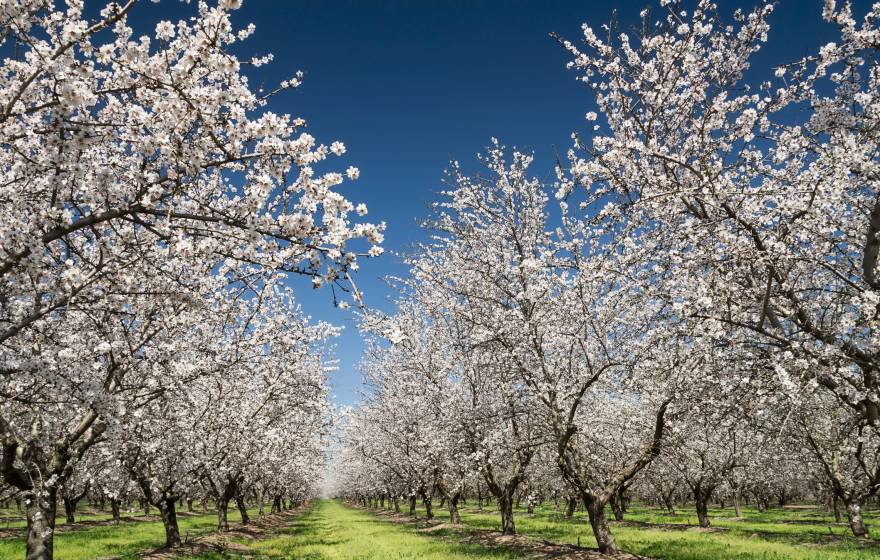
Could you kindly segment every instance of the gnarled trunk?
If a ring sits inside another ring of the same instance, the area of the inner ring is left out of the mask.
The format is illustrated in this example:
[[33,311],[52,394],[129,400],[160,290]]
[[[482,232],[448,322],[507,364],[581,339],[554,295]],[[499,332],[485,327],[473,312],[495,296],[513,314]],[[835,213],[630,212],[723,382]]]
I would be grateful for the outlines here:
[[847,515],[852,532],[857,537],[868,537],[868,530],[864,522],[861,510],[861,504],[855,501],[852,501],[847,504]]
[[26,499],[27,532],[26,543],[26,560],[53,560],[53,542],[57,501],[57,490],[52,487],[30,492]]
[[218,531],[224,532],[229,530],[228,517],[228,510],[229,498],[222,496],[217,501]]
[[585,493],[582,498],[587,511],[592,530],[596,539],[599,551],[605,554],[617,554],[618,550],[615,539],[609,528],[604,512],[605,502],[597,497]]
[[842,523],[843,519],[842,514],[840,509],[840,505],[838,497],[835,494],[832,498],[832,507],[836,523]]
[[669,492],[662,495],[663,502],[668,514],[672,515],[675,514],[675,502],[672,490]]
[[241,492],[236,492],[235,499],[236,505],[240,513],[241,519],[242,524],[249,524],[250,520],[246,505],[243,497]]
[[75,514],[77,506],[77,500],[68,497],[64,497],[63,502],[65,513],[65,521],[70,524],[75,523]]
[[425,508],[426,514],[426,520],[432,520],[434,516],[433,513],[432,497],[426,494],[423,494],[423,504]]
[[695,495],[695,505],[699,526],[705,528],[710,527],[710,522],[708,514],[708,496],[698,491]]
[[501,530],[502,534],[509,534],[511,535],[516,533],[513,512],[513,498],[510,492],[503,492],[498,498],[498,505],[501,516]]
[[460,496],[460,493],[456,493],[449,497],[447,501],[447,505],[450,516],[451,523],[456,524],[460,524],[461,520],[460,513],[458,508],[458,504]]
[[613,514],[616,521],[624,521],[624,513],[619,494],[614,493],[609,500],[609,504],[611,508]]
[[705,528],[710,527],[710,522],[708,514],[708,510],[709,502],[715,489],[714,485],[710,483],[708,484],[703,481],[698,481],[692,488],[695,505],[699,526]]
[[162,500],[159,505],[160,513],[165,531],[166,541],[165,546],[168,548],[178,547],[181,543],[181,539],[176,514],[175,498],[171,497]]
[[115,498],[111,498],[110,502],[111,506],[112,517],[114,524],[118,525],[121,521],[120,512],[120,501]]
[[408,515],[411,516],[415,516],[416,512],[416,496],[413,494],[409,496],[409,510]]
[[578,498],[574,496],[570,496],[567,498],[567,502],[565,516],[568,519],[572,519],[577,507],[578,503]]

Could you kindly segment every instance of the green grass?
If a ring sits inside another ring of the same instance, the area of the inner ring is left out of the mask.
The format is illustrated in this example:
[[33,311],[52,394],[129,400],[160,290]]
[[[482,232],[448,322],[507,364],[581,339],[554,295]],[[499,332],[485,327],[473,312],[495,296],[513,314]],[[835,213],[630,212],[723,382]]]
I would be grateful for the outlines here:
[[[128,560],[138,558],[139,553],[160,547],[165,543],[164,528],[160,521],[139,521],[135,522],[123,522],[119,526],[105,525],[57,533],[55,537],[55,558],[63,560],[94,560],[100,558],[118,558]],[[216,529],[216,513],[210,512],[193,516],[178,516],[178,522],[182,536],[203,534]],[[24,557],[24,539],[2,539],[0,543],[0,560],[19,560]],[[229,510],[229,522],[240,522],[240,515],[234,507]],[[93,518],[83,515],[82,520]],[[62,528],[60,522],[57,527]]]
[[[610,522],[619,548],[629,552],[667,560],[713,560],[717,559],[770,560],[880,560],[880,542],[866,543],[850,537],[846,526],[833,524],[833,517],[815,509],[800,509],[772,510],[762,513],[748,509],[744,510],[744,519],[735,521],[733,510],[711,510],[712,527],[724,530],[716,532],[696,529],[696,515],[684,510],[673,516],[652,509],[632,507],[623,523]],[[585,513],[577,512],[573,520],[568,520],[551,505],[538,508],[532,516],[519,510],[514,518],[519,534],[550,541],[596,547]],[[480,512],[466,507],[461,514],[465,528],[496,530],[500,527],[498,513],[491,511]],[[867,520],[875,534],[880,533],[880,523],[875,515],[869,513]],[[435,506],[437,521],[448,521],[448,513]],[[662,528],[638,523],[665,525]]]
[[256,541],[241,540],[235,541],[249,548],[247,556],[213,553],[187,558],[191,560],[215,560],[244,557],[273,558],[312,560],[436,560],[492,559],[501,560],[523,557],[514,551],[494,549],[478,545],[459,544],[419,534],[404,526],[377,519],[369,513],[347,507],[337,501],[321,500],[309,511],[291,525],[272,538]]
[[[630,507],[624,523],[610,522],[621,550],[665,560],[880,560],[880,540],[864,542],[850,536],[847,526],[834,524],[832,515],[815,508],[787,508],[760,512],[744,508],[744,517],[738,520],[731,509],[710,510],[714,532],[696,529],[696,517],[692,511],[683,508],[674,516],[649,507]],[[419,534],[424,524],[401,525],[379,519],[367,512],[349,507],[335,501],[323,500],[265,540],[235,539],[236,544],[247,549],[243,555],[214,553],[189,558],[193,560],[219,560],[235,558],[293,558],[311,560],[405,560],[510,559],[523,557],[519,552],[456,542],[460,536],[447,528]],[[164,529],[159,521],[131,521],[117,526],[105,525],[58,533],[56,537],[56,557],[65,560],[94,560],[100,558],[136,559],[139,554],[161,546],[164,541]],[[515,520],[519,534],[554,542],[594,547],[595,543],[584,513],[580,511],[569,521],[550,504],[537,509],[532,516],[518,509]],[[472,504],[462,508],[464,530],[498,530],[499,518],[494,510],[477,511]],[[208,512],[200,515],[179,517],[182,535],[194,536],[214,531],[216,524],[216,514]],[[20,539],[0,539],[0,560],[23,558],[24,542]],[[873,534],[880,537],[880,519],[875,512],[866,512],[866,520]],[[448,513],[437,504],[435,511],[437,523],[448,521]],[[107,518],[103,512],[92,512],[77,517],[86,520]],[[238,514],[233,507],[230,511],[230,522],[238,522]]]
[[[26,526],[26,521],[24,509],[18,511],[14,508],[0,509],[0,529],[15,528],[22,528]],[[102,521],[112,519],[112,515],[109,509],[104,511],[88,508],[80,508],[75,517],[76,522],[87,521]],[[59,505],[59,511],[56,517],[56,526],[61,526],[65,524],[65,516],[62,509]],[[138,511],[132,512],[124,511],[120,513],[123,518],[128,517],[137,518],[143,515],[142,511]],[[156,509],[152,508],[152,513],[156,514]]]

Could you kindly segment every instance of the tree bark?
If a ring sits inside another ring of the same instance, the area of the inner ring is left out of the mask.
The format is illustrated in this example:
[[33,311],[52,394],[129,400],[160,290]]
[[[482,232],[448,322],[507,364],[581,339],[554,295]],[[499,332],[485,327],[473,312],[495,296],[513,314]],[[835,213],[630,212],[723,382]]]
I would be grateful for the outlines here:
[[835,494],[832,498],[832,507],[836,523],[842,523],[843,520],[838,497]]
[[510,492],[502,492],[498,499],[498,504],[501,517],[501,530],[502,534],[507,534],[512,535],[516,533],[513,511],[513,498]]
[[222,496],[217,501],[218,531],[224,532],[229,530],[228,517],[228,510],[229,498]]
[[619,494],[613,493],[609,500],[609,504],[611,508],[613,514],[616,521],[624,521],[624,512],[622,508],[621,502],[622,500]]
[[165,548],[171,548],[179,546],[182,543],[180,535],[176,514],[175,498],[172,497],[163,499],[159,505],[160,513],[165,531],[166,539]]
[[449,497],[447,501],[447,505],[450,516],[451,523],[456,524],[460,524],[461,520],[460,513],[458,508],[458,504],[460,496],[460,492]]
[[737,518],[742,518],[742,512],[741,497],[740,492],[738,489],[734,491],[733,502],[735,510],[735,514]]
[[425,508],[426,514],[426,520],[432,520],[434,516],[433,514],[433,510],[432,497],[425,494],[423,496],[423,504]]
[[409,510],[408,515],[411,516],[415,516],[416,512],[416,496],[413,494],[409,496]]
[[675,514],[675,504],[673,494],[673,492],[670,492],[663,495],[663,502],[668,514],[673,515]]
[[57,501],[57,489],[49,487],[41,490],[31,492],[26,501],[27,528],[26,555],[26,560],[53,560],[53,542]]
[[117,525],[121,522],[120,511],[120,504],[119,500],[115,498],[111,498],[110,503],[111,504],[112,518],[115,524]]
[[65,522],[69,524],[75,523],[75,514],[77,505],[77,501],[73,499],[68,497],[64,497],[63,502],[65,513]]
[[866,525],[865,525],[861,510],[861,504],[855,501],[852,501],[847,504],[847,514],[850,526],[853,533],[856,537],[868,537],[868,530]]
[[599,551],[604,554],[614,555],[618,553],[618,549],[614,537],[609,528],[604,512],[605,502],[597,497],[588,494],[584,494],[582,498],[587,511],[592,530],[596,539]]
[[699,492],[695,492],[695,504],[699,525],[701,527],[706,528],[710,526],[710,521],[708,515],[708,497],[705,493]]
[[241,492],[239,490],[235,495],[235,499],[236,505],[240,513],[241,519],[241,524],[249,524],[250,520],[245,502]]
[[578,502],[578,498],[574,496],[569,496],[567,499],[567,503],[565,515],[566,519],[572,519],[575,512],[577,508]]

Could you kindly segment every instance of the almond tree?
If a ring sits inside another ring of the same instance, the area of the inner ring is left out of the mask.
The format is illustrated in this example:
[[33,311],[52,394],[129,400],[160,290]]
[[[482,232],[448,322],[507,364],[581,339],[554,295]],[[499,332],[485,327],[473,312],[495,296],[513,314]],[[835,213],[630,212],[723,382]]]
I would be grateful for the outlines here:
[[[587,507],[600,549],[609,553],[617,550],[604,516],[604,505],[658,453],[666,410],[676,388],[676,374],[688,370],[683,344],[669,344],[674,335],[652,336],[653,329],[669,332],[662,320],[671,316],[663,300],[606,280],[618,262],[603,249],[598,237],[585,237],[583,228],[564,213],[557,215],[565,227],[552,230],[548,224],[547,188],[527,174],[532,157],[515,151],[508,164],[503,149],[496,143],[481,160],[488,172],[469,177],[455,164],[448,179],[451,187],[430,226],[438,232],[433,243],[423,249],[413,264],[413,281],[434,288],[437,307],[468,328],[473,345],[499,369],[513,373],[528,403],[539,408],[546,423],[540,428],[554,441],[562,474]],[[654,419],[644,428],[642,444],[634,446],[627,458],[606,475],[594,476],[613,463],[593,453],[588,430],[582,429],[616,402],[597,397],[611,391],[623,395],[618,402],[624,406],[638,398]]]
[[[853,430],[871,446],[880,417],[877,329],[878,182],[876,27],[880,8],[875,5],[859,24],[849,5],[826,1],[821,16],[840,30],[840,41],[823,46],[816,55],[765,69],[766,77],[749,65],[771,32],[767,20],[775,5],[767,2],[726,22],[708,0],[701,0],[691,11],[678,1],[662,0],[656,25],[650,12],[644,10],[642,31],[634,36],[606,27],[606,38],[584,25],[583,47],[562,41],[573,57],[570,66],[595,93],[602,120],[592,111],[593,139],[576,138],[558,196],[580,198],[585,223],[598,232],[614,232],[621,259],[635,266],[660,259],[668,264],[638,278],[627,277],[667,299],[681,317],[692,320],[695,334],[723,345],[734,339],[760,357],[759,368],[775,372],[782,393],[793,399],[817,387],[829,392]],[[858,446],[840,448],[845,463],[858,463]]]
[[[678,1],[662,0],[657,24],[646,9],[641,33],[634,37],[609,29],[605,39],[585,25],[583,48],[562,40],[574,59],[570,65],[594,92],[603,118],[595,123],[592,141],[577,139],[558,195],[563,198],[578,190],[592,227],[615,233],[623,259],[635,265],[662,258],[671,265],[636,280],[667,297],[683,317],[693,318],[700,335],[723,340],[735,333],[763,353],[783,384],[796,373],[834,393],[841,405],[853,409],[872,426],[878,419],[875,269],[876,265],[875,221],[877,148],[874,105],[876,72],[873,36],[878,13],[876,6],[859,28],[847,6],[837,11],[833,1],[826,2],[823,17],[841,28],[841,43],[825,45],[816,56],[776,67],[766,81],[752,80],[751,59],[768,37],[772,3],[762,3],[748,13],[737,11],[730,24],[721,18],[708,0],[689,10]],[[792,124],[794,109],[807,118]]]
[[[257,299],[235,299],[228,309],[212,309],[213,323],[204,323],[199,333],[190,333],[187,350],[179,353],[166,367],[186,373],[187,381],[164,389],[161,398],[152,399],[125,417],[113,446],[147,500],[160,510],[166,530],[166,547],[181,544],[174,504],[202,485],[218,505],[218,530],[228,530],[227,514],[229,501],[242,499],[241,491],[249,481],[250,463],[260,458],[260,450],[279,446],[269,438],[281,438],[303,446],[304,452],[315,435],[326,430],[327,413],[325,376],[327,369],[320,346],[333,331],[325,325],[310,326],[298,323],[302,318],[286,291],[268,289]],[[296,445],[286,445],[288,461],[296,460]]]
[[[126,409],[130,371],[159,376],[160,387],[179,372],[160,367],[142,367],[141,360],[165,360],[187,330],[186,319],[199,320],[189,306],[209,307],[217,291],[275,282],[279,273],[309,275],[315,284],[344,284],[357,256],[345,244],[358,236],[372,243],[381,242],[381,227],[350,222],[355,206],[334,190],[345,178],[356,179],[359,171],[319,172],[315,166],[332,154],[341,155],[346,149],[341,143],[321,144],[304,131],[304,121],[265,110],[272,97],[299,85],[298,75],[263,93],[253,90],[242,73],[242,65],[261,66],[271,57],[242,60],[232,46],[252,34],[253,27],[233,30],[228,13],[241,3],[223,0],[216,7],[200,1],[194,19],[160,23],[150,35],[137,36],[126,19],[138,2],[110,2],[93,18],[85,15],[83,2],[72,0],[63,7],[48,1],[21,2],[4,9],[2,42],[16,45],[16,56],[4,59],[0,88],[0,138],[3,175],[0,190],[0,358],[4,399],[0,416],[3,478],[28,496],[28,558],[51,558],[56,493],[76,460],[117,422],[111,411]],[[137,383],[157,384],[142,376]],[[147,357],[146,345],[157,348]]]

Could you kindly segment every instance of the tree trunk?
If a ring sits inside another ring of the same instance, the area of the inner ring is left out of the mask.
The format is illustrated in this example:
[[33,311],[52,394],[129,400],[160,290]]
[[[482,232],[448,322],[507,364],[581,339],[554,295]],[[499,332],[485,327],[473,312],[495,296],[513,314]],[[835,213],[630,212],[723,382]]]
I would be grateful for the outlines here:
[[110,501],[112,514],[112,519],[117,526],[121,521],[120,512],[120,503],[118,499],[112,498]]
[[194,500],[190,497],[189,496],[186,500],[187,511],[189,512],[193,512],[193,506]]
[[395,513],[400,513],[400,504],[399,497],[395,495],[392,500],[393,502],[393,506]]
[[565,515],[566,519],[572,519],[577,507],[578,503],[578,498],[573,496],[567,497],[567,503]]
[[666,508],[668,514],[673,515],[675,514],[675,505],[674,501],[673,492],[668,493],[663,495],[663,501]]
[[733,498],[733,502],[735,510],[735,514],[737,518],[742,518],[742,511],[741,498],[740,491],[737,489],[734,494]]
[[75,514],[77,505],[77,501],[67,497],[63,497],[63,502],[65,513],[65,519],[66,523],[70,524],[75,523]]
[[460,513],[458,509],[458,504],[460,496],[460,492],[451,496],[447,501],[447,505],[450,516],[451,523],[456,524],[460,524],[461,520]]
[[249,524],[250,520],[245,502],[241,492],[236,492],[235,497],[235,501],[241,517],[241,524]]
[[835,494],[832,499],[832,507],[836,523],[842,523],[843,520],[841,511],[840,510],[840,505],[839,500]]
[[616,542],[607,522],[604,511],[605,502],[585,493],[582,498],[588,514],[590,523],[600,552],[604,554],[614,555],[618,553]]
[[165,531],[166,539],[165,547],[170,548],[177,547],[182,543],[181,539],[176,515],[175,498],[166,498],[161,503],[159,508]]
[[855,501],[853,501],[847,504],[847,514],[850,526],[853,533],[856,537],[868,537],[868,530],[864,522],[861,510],[861,504]]
[[425,508],[426,514],[426,520],[432,520],[434,516],[433,517],[432,497],[425,495],[423,497],[423,504]]
[[229,498],[223,496],[217,500],[218,531],[224,532],[229,530],[228,519],[228,508]]
[[416,497],[414,494],[409,496],[409,510],[408,515],[411,516],[415,516],[416,512]]
[[695,505],[698,518],[699,526],[705,528],[710,527],[710,521],[708,515],[708,497],[705,493],[699,492],[695,492]]
[[516,534],[513,510],[513,498],[509,492],[502,492],[498,499],[498,504],[501,517],[501,530],[502,534],[507,534],[511,535]]
[[34,490],[25,501],[25,506],[27,521],[26,560],[53,560],[53,542],[57,501],[56,490],[53,486],[42,490]]
[[616,521],[624,521],[624,514],[623,510],[621,506],[621,499],[619,494],[614,493],[609,500],[609,504],[613,513],[614,517]]

